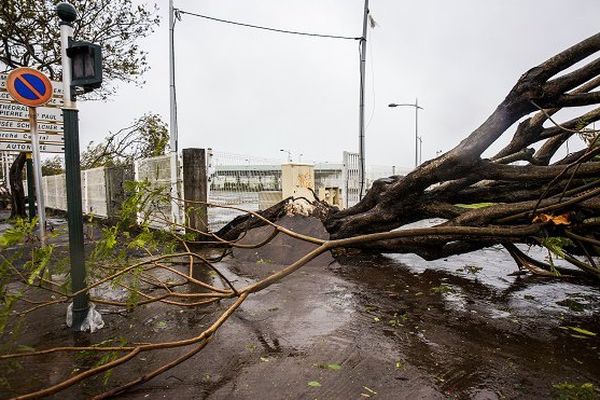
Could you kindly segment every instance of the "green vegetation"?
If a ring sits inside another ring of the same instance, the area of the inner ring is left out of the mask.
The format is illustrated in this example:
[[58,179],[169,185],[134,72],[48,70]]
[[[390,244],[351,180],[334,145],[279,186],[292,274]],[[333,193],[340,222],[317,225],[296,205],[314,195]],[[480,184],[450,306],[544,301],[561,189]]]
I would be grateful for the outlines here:
[[590,383],[577,384],[564,382],[566,383],[554,384],[553,387],[553,400],[594,400],[598,399],[598,395],[596,387]]
[[484,202],[480,202],[482,203],[464,204],[456,204],[454,205],[461,208],[474,209],[485,208],[499,204],[500,203]]
[[450,293],[454,293],[455,291],[456,290],[447,285],[443,284],[440,285],[435,287],[432,287],[430,292],[438,294]]

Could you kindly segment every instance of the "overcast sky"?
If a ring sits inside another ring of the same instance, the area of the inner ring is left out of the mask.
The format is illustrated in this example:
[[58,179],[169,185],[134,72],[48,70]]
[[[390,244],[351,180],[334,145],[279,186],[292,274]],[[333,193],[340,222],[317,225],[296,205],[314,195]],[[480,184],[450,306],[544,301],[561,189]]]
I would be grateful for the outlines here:
[[[379,25],[368,33],[366,109],[366,155],[368,164],[411,167],[414,161],[414,110],[409,108],[387,108],[389,102],[410,103],[417,98],[425,110],[419,114],[419,132],[423,139],[423,159],[432,158],[438,150],[449,150],[484,120],[505,96],[523,72],[558,52],[600,30],[600,0],[423,0],[417,1],[371,0],[371,14]],[[358,151],[358,100],[359,84],[358,41],[291,36],[222,24],[184,15],[176,27],[176,63],[179,116],[180,149],[188,147],[211,147],[218,151],[270,158],[286,158],[278,149],[291,149],[295,159],[302,152],[304,161],[341,162],[342,150]],[[183,10],[275,28],[353,36],[361,36],[363,0],[175,0],[175,6]],[[169,106],[167,0],[159,0],[162,26],[142,44],[148,50],[151,69],[146,76],[147,84],[142,88],[122,84],[116,96],[111,101],[80,103],[82,148],[91,140],[101,140],[108,131],[118,130],[146,112],[159,112],[167,122]]]

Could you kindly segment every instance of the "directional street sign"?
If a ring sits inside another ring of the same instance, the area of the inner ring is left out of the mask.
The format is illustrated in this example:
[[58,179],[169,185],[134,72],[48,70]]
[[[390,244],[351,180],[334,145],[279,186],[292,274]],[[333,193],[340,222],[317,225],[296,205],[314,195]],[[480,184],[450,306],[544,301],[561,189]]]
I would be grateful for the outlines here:
[[[0,131],[0,142],[10,142],[31,141],[31,133],[13,132],[6,132]],[[38,135],[40,142],[45,143],[60,144],[64,143],[64,136],[57,134],[40,134]]]
[[[29,120],[29,114],[28,107],[22,105],[11,103],[13,104],[0,103],[0,120],[10,119],[19,120]],[[63,118],[61,109],[40,107],[42,108],[36,109],[38,121],[52,122],[57,123],[62,123]]]
[[[0,131],[30,132],[30,123],[25,121],[5,120],[0,120]],[[38,122],[37,126],[39,133],[63,133],[63,125],[58,124],[54,123]]]
[[[44,106],[46,107],[60,107],[64,104],[62,96],[56,96],[51,98],[49,102]],[[0,89],[0,102],[5,103],[9,103],[14,102],[13,98],[12,97],[8,92],[8,91]]]
[[16,101],[28,107],[39,107],[44,105],[53,97],[53,89],[51,81],[42,73],[32,68],[17,68],[9,73],[6,83],[7,90]]
[[[10,143],[0,142],[0,151],[19,152],[32,152],[32,145],[29,143]],[[53,153],[64,153],[64,147],[59,145],[51,145],[41,144],[39,147],[40,152]]]
[[[22,147],[23,142],[31,143],[31,129],[29,107],[16,101],[24,100],[28,104],[32,102],[39,103],[42,93],[46,98],[51,91],[50,99],[43,107],[36,107],[37,129],[41,143],[61,144],[64,140],[62,134],[64,130],[62,112],[60,108],[64,104],[63,97],[63,87],[62,82],[54,82],[50,81],[37,71],[24,68],[15,70],[9,74],[0,73],[0,142],[12,144],[14,149]],[[15,98],[9,91],[9,85],[13,92],[18,88],[21,94],[17,93]],[[3,145],[0,152],[7,147]],[[31,99],[22,99],[27,96]]]

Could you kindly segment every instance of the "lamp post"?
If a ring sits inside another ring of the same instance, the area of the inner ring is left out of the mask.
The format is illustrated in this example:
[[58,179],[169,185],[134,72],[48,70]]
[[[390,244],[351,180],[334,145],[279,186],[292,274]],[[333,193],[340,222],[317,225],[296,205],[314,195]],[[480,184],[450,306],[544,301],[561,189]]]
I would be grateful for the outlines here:
[[419,155],[418,164],[419,166],[422,162],[422,145],[423,141],[421,136],[418,137],[419,145]]
[[71,328],[75,331],[81,330],[90,310],[86,288],[86,277],[81,190],[79,137],[79,120],[76,102],[76,94],[86,93],[100,87],[102,82],[102,56],[100,46],[92,43],[73,40],[73,23],[77,18],[77,12],[71,4],[63,2],[56,5],[56,11],[60,21],[60,30],[62,73],[64,100],[63,111],[65,146],[65,167],[70,260],[71,288],[72,292],[77,294],[73,297],[72,318]]
[[419,109],[423,110],[425,109],[418,105],[418,97],[414,104],[404,103],[400,104],[392,103],[388,105],[390,108],[401,107],[415,107],[415,169],[418,165],[419,161],[418,152],[419,148],[418,141],[419,143],[418,128],[418,113]]
[[288,162],[292,163],[292,154],[290,150],[280,149],[280,152],[284,152],[288,154]]

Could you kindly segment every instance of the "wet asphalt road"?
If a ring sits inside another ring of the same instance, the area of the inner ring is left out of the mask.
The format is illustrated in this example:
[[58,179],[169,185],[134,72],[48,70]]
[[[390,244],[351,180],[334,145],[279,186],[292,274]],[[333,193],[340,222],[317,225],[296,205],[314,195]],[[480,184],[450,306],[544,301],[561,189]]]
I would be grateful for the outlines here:
[[[530,277],[508,276],[517,269],[508,255],[496,248],[428,263],[413,255],[349,256],[336,260],[325,254],[277,284],[250,297],[218,332],[212,342],[197,356],[120,398],[135,399],[442,399],[552,399],[553,385],[564,382],[600,384],[599,336],[577,337],[569,326],[599,332],[600,291],[593,285]],[[123,335],[131,341],[157,341],[190,337],[205,328],[224,305],[194,310],[181,310],[158,303],[129,313],[117,313],[101,307],[108,327],[97,333],[73,336],[64,324],[64,304],[34,314],[23,327],[19,341],[38,349],[60,344],[93,343]],[[305,254],[309,246],[280,237],[261,250],[239,251],[218,265],[234,283],[241,286],[274,272]],[[0,389],[3,398],[58,380],[67,372],[85,365],[70,356],[48,356],[25,362],[16,370],[3,369],[13,389]],[[182,349],[147,354],[116,370],[105,388],[99,378],[53,397],[79,399],[132,379],[183,353]],[[285,219],[284,224],[304,233],[325,236],[322,226],[311,219]],[[249,242],[265,235],[264,228],[246,238]]]

